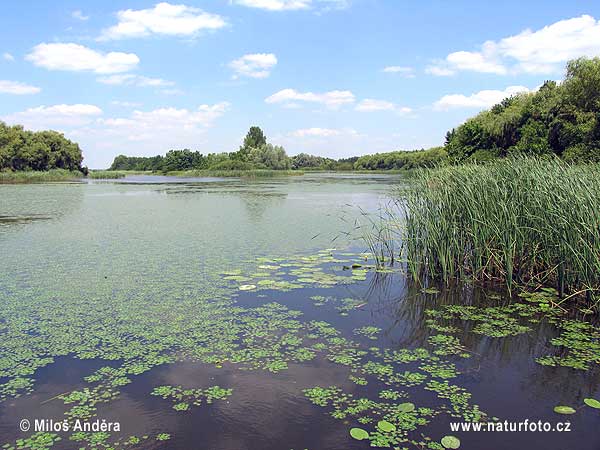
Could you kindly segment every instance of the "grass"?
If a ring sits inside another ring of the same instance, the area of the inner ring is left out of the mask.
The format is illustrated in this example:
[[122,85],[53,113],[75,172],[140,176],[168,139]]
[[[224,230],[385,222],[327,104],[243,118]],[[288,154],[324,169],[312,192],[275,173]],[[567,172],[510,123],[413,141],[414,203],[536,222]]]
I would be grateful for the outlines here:
[[509,289],[516,283],[555,286],[561,295],[586,293],[589,300],[600,287],[600,174],[598,165],[570,165],[558,159],[541,159],[517,157],[494,161],[485,165],[470,164],[418,171],[400,203],[403,249],[413,276],[420,278],[428,277],[446,280],[468,277],[482,281],[489,280],[505,282]]
[[300,176],[304,174],[304,172],[295,170],[279,170],[257,169],[251,170],[200,170],[172,171],[165,174],[169,176],[186,177],[228,177],[251,178],[267,178],[281,176]]
[[48,171],[22,171],[14,172],[10,171],[6,172],[0,172],[0,184],[38,183],[68,181],[75,181],[83,178],[83,174],[78,171],[70,171],[62,169],[53,169]]
[[[89,172],[88,178],[93,179],[117,179],[124,178],[125,176],[139,173],[141,172],[127,171],[123,171],[101,170],[94,170]],[[145,173],[144,171],[140,173]]]

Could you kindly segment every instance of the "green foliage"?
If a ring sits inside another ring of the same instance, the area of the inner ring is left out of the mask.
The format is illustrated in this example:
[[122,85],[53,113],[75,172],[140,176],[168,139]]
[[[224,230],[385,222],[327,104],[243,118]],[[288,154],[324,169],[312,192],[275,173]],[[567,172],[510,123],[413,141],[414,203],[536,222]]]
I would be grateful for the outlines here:
[[383,170],[412,169],[422,167],[434,167],[445,163],[447,158],[446,150],[442,147],[434,147],[426,150],[406,151],[400,151],[385,153],[380,153],[362,156],[357,159],[353,168],[357,170]]
[[83,156],[78,144],[66,139],[63,134],[55,131],[46,131],[34,132],[26,130],[21,126],[9,126],[0,121],[0,171],[47,171],[53,169],[63,169],[69,171],[82,171]]
[[567,65],[567,72],[564,82],[559,85],[553,81],[547,81],[537,92],[518,94],[504,100],[487,111],[482,112],[451,131],[447,134],[445,147],[451,159],[462,162],[472,160],[482,161],[495,157],[513,154],[540,155],[559,155],[569,161],[590,162],[600,160],[600,57],[590,58],[581,58],[570,61]]

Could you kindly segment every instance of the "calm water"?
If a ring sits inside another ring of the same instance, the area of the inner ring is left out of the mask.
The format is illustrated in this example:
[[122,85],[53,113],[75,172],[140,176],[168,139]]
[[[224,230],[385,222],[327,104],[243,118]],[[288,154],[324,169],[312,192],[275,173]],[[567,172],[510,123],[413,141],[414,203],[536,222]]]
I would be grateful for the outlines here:
[[[588,371],[539,365],[534,358],[557,352],[549,341],[560,333],[544,319],[516,336],[493,338],[471,332],[473,327],[459,321],[456,336],[469,359],[450,353],[426,361],[452,365],[458,374],[448,380],[471,395],[467,403],[500,420],[571,421],[571,433],[482,433],[450,432],[449,422],[462,420],[446,413],[447,401],[424,387],[434,376],[417,385],[397,383],[363,370],[365,361],[384,361],[385,351],[424,348],[433,354],[426,311],[452,304],[490,305],[511,302],[506,294],[462,286],[427,294],[401,274],[347,269],[353,263],[365,264],[360,242],[347,235],[365,211],[374,213],[405,180],[397,176],[319,175],[255,181],[228,179],[178,179],[140,176],[112,182],[10,186],[0,188],[0,446],[35,434],[18,430],[21,419],[102,419],[120,424],[120,431],[100,435],[54,432],[23,443],[24,448],[289,449],[366,449],[370,443],[350,438],[349,428],[375,429],[376,422],[360,424],[354,416],[332,417],[333,407],[313,405],[303,390],[336,386],[347,394],[381,403],[380,391],[392,389],[403,394],[390,403],[412,402],[418,407],[442,411],[408,433],[409,439],[424,442],[422,434],[436,441],[449,434],[460,438],[463,449],[598,449],[600,411],[585,407],[568,417],[553,413],[554,405],[582,405],[585,397],[600,398],[600,372],[596,363]],[[150,394],[159,385],[203,390],[216,385],[232,393],[196,407],[188,396],[177,399]],[[422,361],[386,361],[396,373],[423,373]],[[350,364],[335,358],[346,352],[360,352],[360,363]],[[373,336],[355,331],[373,326]],[[187,402],[188,410],[175,410],[174,405]],[[354,382],[349,376],[363,377],[367,384]],[[426,448],[409,442],[398,447]]]

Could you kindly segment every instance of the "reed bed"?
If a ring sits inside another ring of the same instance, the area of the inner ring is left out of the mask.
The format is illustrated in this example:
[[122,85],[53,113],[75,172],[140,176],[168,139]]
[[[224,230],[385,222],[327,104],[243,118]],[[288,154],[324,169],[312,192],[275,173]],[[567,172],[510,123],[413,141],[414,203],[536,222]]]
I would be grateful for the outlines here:
[[488,280],[505,282],[509,289],[515,284],[535,284],[539,286],[555,286],[561,295],[587,294],[589,299],[600,289],[600,165],[571,165],[558,159],[541,159],[525,157],[514,157],[483,164],[469,164],[417,171],[409,188],[402,193],[399,205],[403,252],[409,269],[415,278],[426,277],[448,280],[468,277],[482,281]]
[[299,176],[304,175],[304,172],[296,170],[279,170],[261,169],[239,170],[217,170],[208,169],[204,170],[171,171],[165,175],[181,177],[226,177],[249,178],[268,178],[282,176]]
[[93,179],[118,179],[126,177],[129,174],[134,174],[137,172],[123,171],[99,170],[93,170],[88,173],[88,178]]
[[61,169],[54,169],[47,171],[0,171],[0,184],[14,184],[39,183],[72,181],[81,180],[84,176],[81,172]]

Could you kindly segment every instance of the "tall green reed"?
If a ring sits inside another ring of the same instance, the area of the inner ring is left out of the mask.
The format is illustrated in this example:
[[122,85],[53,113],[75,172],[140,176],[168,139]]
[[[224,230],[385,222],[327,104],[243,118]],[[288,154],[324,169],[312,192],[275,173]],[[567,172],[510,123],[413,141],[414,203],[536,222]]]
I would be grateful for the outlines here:
[[468,277],[483,281],[488,280],[505,282],[510,290],[515,283],[532,283],[556,286],[560,294],[581,292],[590,295],[600,288],[600,167],[596,165],[570,165],[558,159],[540,159],[525,157],[513,157],[484,164],[469,164],[416,171],[409,189],[403,192],[396,219],[402,226],[402,250],[414,277],[433,277],[445,280]]

